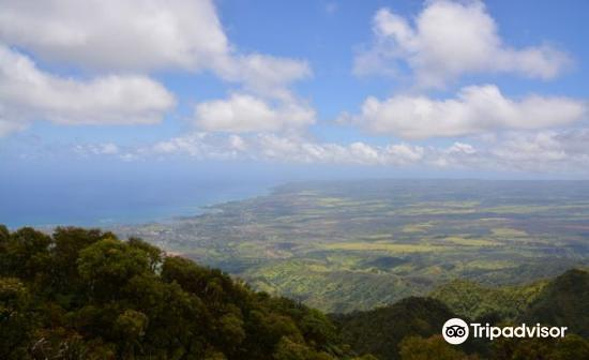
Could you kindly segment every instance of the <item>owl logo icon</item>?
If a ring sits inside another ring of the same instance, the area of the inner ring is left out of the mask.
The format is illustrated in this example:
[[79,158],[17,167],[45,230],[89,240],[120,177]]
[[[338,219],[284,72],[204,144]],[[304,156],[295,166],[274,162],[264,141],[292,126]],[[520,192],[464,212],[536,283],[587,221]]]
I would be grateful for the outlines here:
[[461,319],[457,318],[452,318],[445,322],[442,328],[442,335],[445,341],[453,345],[458,345],[464,343],[468,339],[469,333],[469,327],[467,323]]

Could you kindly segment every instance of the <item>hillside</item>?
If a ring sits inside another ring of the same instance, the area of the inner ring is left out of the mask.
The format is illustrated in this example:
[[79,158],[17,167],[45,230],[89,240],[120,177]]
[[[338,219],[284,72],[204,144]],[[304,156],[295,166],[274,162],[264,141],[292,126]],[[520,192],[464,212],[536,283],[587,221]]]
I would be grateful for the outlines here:
[[334,315],[335,321],[342,330],[342,339],[351,345],[354,350],[361,354],[370,353],[381,359],[399,359],[398,347],[402,340],[409,335],[427,337],[438,334],[445,321],[456,316],[447,306],[437,300],[426,298],[409,297],[392,305],[364,312],[358,312],[342,315]]
[[323,359],[346,359],[351,357],[338,339],[336,328],[328,318],[319,312],[290,300],[252,291],[243,283],[232,279],[221,271],[200,266],[187,259],[165,255],[161,250],[136,238],[121,242],[112,233],[74,228],[57,228],[52,237],[26,227],[10,234],[5,227],[0,227],[0,359],[9,360],[38,359]]
[[514,320],[521,316],[528,308],[531,302],[540,297],[548,281],[544,280],[518,286],[512,286],[496,287],[484,286],[468,280],[459,280],[457,279],[436,288],[429,296],[439,300],[445,304],[459,316],[475,319],[502,320]]
[[529,308],[520,316],[520,320],[531,322],[538,322],[550,324],[558,326],[568,326],[571,331],[576,333],[585,337],[589,337],[589,272],[577,269],[573,269],[559,276],[549,283],[531,304]]
[[491,287],[483,286],[470,281],[456,280],[439,287],[429,295],[442,302],[458,315],[463,317],[496,323],[501,321],[517,323],[521,322],[534,323],[538,322],[558,326],[567,326],[571,332],[587,337],[589,334],[589,273],[581,269],[572,269],[550,280],[545,280],[519,286]]
[[[561,360],[589,358],[589,342],[588,338],[589,322],[588,313],[589,297],[589,272],[577,269],[572,269],[553,279],[515,287],[486,287],[469,281],[457,280],[440,287],[430,295],[436,298],[408,298],[391,305],[369,311],[333,316],[342,334],[342,338],[359,354],[374,354],[381,360],[410,359],[509,359],[534,360],[539,359]],[[522,340],[500,339],[493,342],[469,339],[460,347],[453,347],[445,343],[439,334],[442,324],[448,319],[455,316],[496,325],[518,325],[524,322],[531,325],[538,323],[554,326],[567,326],[569,331],[564,339],[526,339]]]
[[[576,359],[589,358],[587,307],[588,303],[589,273],[582,270],[571,270],[553,279],[515,287],[488,287],[466,281],[453,281],[432,292],[433,298],[409,297],[390,305],[370,310],[328,316],[299,302],[254,291],[242,281],[232,278],[219,270],[201,266],[185,258],[166,255],[162,250],[137,238],[121,241],[113,233],[75,228],[59,228],[50,236],[30,228],[23,228],[12,233],[0,225],[0,360],[61,359],[75,360],[96,359],[239,359],[310,360],[349,359],[412,360],[435,359]],[[570,327],[570,334],[559,340],[538,339],[515,341],[502,339],[492,343],[470,339],[462,346],[451,346],[441,338],[440,329],[446,320],[457,315],[470,320],[479,317],[494,324],[517,324],[522,321]]]

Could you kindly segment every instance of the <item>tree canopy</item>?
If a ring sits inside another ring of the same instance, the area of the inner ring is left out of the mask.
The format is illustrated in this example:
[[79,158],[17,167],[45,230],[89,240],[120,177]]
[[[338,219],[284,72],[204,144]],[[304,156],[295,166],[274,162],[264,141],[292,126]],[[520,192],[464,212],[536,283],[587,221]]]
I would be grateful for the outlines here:
[[291,300],[252,291],[247,285],[231,278],[220,270],[200,266],[184,258],[165,255],[163,251],[137,238],[121,241],[113,233],[75,228],[57,228],[52,237],[28,227],[11,233],[4,227],[0,227],[0,359],[39,359],[318,359],[351,358],[339,340],[335,326],[325,315]]

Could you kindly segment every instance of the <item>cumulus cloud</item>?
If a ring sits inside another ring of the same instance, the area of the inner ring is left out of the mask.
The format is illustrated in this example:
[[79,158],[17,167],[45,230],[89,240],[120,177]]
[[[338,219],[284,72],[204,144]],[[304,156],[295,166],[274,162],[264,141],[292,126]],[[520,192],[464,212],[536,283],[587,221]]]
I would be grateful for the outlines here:
[[[491,150],[492,154],[506,163],[517,164],[521,167],[528,167],[533,164],[546,166],[552,163],[559,162],[566,162],[582,154],[587,155],[587,151],[573,150],[568,142],[570,141],[570,132],[565,132],[545,131],[533,134],[510,134],[502,141],[501,145]],[[587,140],[586,133],[583,139]],[[577,133],[574,137],[579,137]]]
[[2,107],[2,104],[0,104],[0,138],[6,136],[11,133],[24,130],[26,128],[26,124],[12,120],[4,119],[7,115]]
[[408,165],[420,163],[426,157],[426,150],[422,147],[402,143],[383,146],[375,146],[360,142],[355,142],[350,144],[320,143],[309,140],[299,136],[283,136],[272,134],[230,135],[215,133],[196,132],[188,135],[176,137],[156,143],[150,146],[128,149],[116,155],[126,159],[138,159],[157,156],[187,156],[199,159],[241,159],[293,163],[322,164],[390,165]]
[[[314,111],[302,103],[289,88],[291,83],[312,76],[312,71],[306,61],[272,56],[258,53],[242,54],[227,39],[212,0],[137,0],[99,1],[51,0],[33,4],[25,1],[0,0],[0,39],[3,83],[0,92],[0,136],[23,129],[32,118],[46,119],[63,124],[155,123],[159,120],[163,112],[173,105],[172,95],[160,85],[145,75],[111,75],[116,74],[142,74],[169,69],[194,72],[207,69],[225,81],[241,84],[241,96],[233,95],[226,99],[206,101],[197,106],[197,123],[204,129],[215,131],[269,131],[299,128],[314,121]],[[61,77],[39,70],[32,60],[1,44],[10,44],[33,54],[37,58],[50,62],[74,65],[91,74],[96,74],[92,80],[79,80]]]
[[359,53],[355,60],[354,72],[359,75],[374,74],[399,74],[403,65],[408,66],[415,75],[418,86],[424,88],[442,87],[449,81],[455,79],[464,74],[477,73],[495,73],[502,72],[522,75],[531,78],[550,79],[559,75],[570,61],[566,54],[548,45],[531,46],[522,48],[515,48],[504,43],[499,35],[497,24],[487,11],[482,1],[455,2],[444,0],[434,0],[427,3],[422,11],[413,22],[385,8],[379,10],[373,18],[374,45],[366,51]]
[[561,97],[548,97],[532,95],[516,100],[505,97],[495,85],[486,85],[482,86],[470,86],[461,89],[455,98],[439,100],[424,96],[400,95],[382,101],[370,96],[364,103],[360,114],[351,120],[375,133],[395,135],[407,139],[421,139],[435,137],[449,137],[483,133],[491,131],[515,129],[537,129],[560,126],[570,124],[583,118],[587,112],[587,104],[583,101]]
[[147,72],[156,70],[175,69],[192,71],[211,70],[226,80],[240,82],[258,91],[271,92],[281,86],[310,75],[310,69],[304,61],[276,57],[260,54],[239,54],[227,38],[212,0],[90,0],[81,2],[76,0],[51,0],[34,3],[18,0],[0,0],[0,41],[27,49],[46,60],[106,71],[122,71]]
[[164,112],[174,106],[175,98],[163,86],[145,76],[123,76],[111,75],[83,81],[54,75],[41,71],[31,59],[0,44],[0,135],[23,128],[31,121],[42,117],[56,123],[73,125],[80,124],[106,125],[121,124],[152,124],[160,121]]
[[218,61],[222,62],[229,52],[230,47],[212,2],[208,0],[134,0],[130,1],[118,0],[53,0],[32,2],[19,0],[0,0],[0,41],[25,47],[47,60],[103,69],[128,70],[148,70],[164,68],[175,68],[196,69],[205,68]]
[[119,154],[119,146],[113,143],[102,143],[98,144],[92,144],[78,145],[74,147],[74,151],[79,154],[84,155],[90,155],[88,154],[97,155],[115,155]]
[[260,98],[245,94],[233,94],[229,99],[204,102],[197,105],[195,111],[195,121],[198,127],[207,131],[217,131],[238,133],[247,132],[271,132],[293,130],[299,130],[315,122],[315,112],[310,108],[294,101],[279,102],[275,105],[265,101]]
[[443,146],[420,146],[404,143],[394,143],[378,146],[362,142],[342,143],[318,142],[299,136],[282,136],[274,134],[237,135],[198,132],[176,137],[149,145],[136,147],[125,147],[112,144],[89,144],[75,147],[74,151],[83,156],[108,156],[117,157],[124,161],[137,161],[156,158],[187,157],[197,160],[216,159],[250,160],[285,163],[350,165],[392,167],[426,167],[447,170],[461,169],[469,171],[511,171],[531,173],[558,173],[564,175],[587,174],[589,170],[589,149],[586,145],[589,140],[589,128],[576,129],[508,132],[491,141],[479,143],[467,142],[456,142]]
[[550,173],[564,176],[577,175],[587,175],[589,167],[589,150],[586,145],[589,140],[589,129],[585,128],[577,129],[553,130],[513,132],[505,133],[494,141],[476,146],[470,144],[456,143],[450,147],[443,149],[428,148],[428,163],[441,168],[456,168],[477,169],[497,171],[512,171],[531,173]]
[[312,72],[307,62],[300,60],[276,57],[260,54],[249,54],[251,55],[239,56],[226,63],[224,67],[220,69],[220,74],[228,80],[233,81],[242,82],[248,90],[267,97],[287,99],[292,97],[286,87],[290,83],[310,77]]

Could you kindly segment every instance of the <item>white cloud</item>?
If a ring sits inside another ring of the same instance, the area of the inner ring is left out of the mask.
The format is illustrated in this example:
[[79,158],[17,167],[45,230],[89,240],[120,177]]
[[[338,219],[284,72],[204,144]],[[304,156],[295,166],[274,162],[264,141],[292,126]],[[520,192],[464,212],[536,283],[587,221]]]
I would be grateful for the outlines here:
[[434,137],[444,137],[461,136],[510,129],[538,129],[566,125],[582,119],[587,111],[586,102],[562,97],[545,97],[533,95],[517,100],[506,98],[495,85],[464,87],[459,91],[456,98],[438,100],[423,96],[398,95],[382,101],[370,96],[364,103],[360,115],[353,118],[353,121],[375,133],[394,135],[409,139],[420,139]]
[[260,54],[239,55],[227,38],[212,0],[51,0],[32,3],[20,0],[0,0],[0,41],[30,50],[37,56],[46,60],[106,71],[122,71],[145,72],[166,69],[177,69],[193,71],[212,70],[226,80],[245,83],[248,88],[269,93],[293,81],[309,76],[310,70],[306,62]]
[[424,157],[424,151],[422,147],[405,144],[393,144],[386,146],[375,146],[360,142],[355,142],[348,145],[332,143],[317,143],[294,137],[282,137],[266,133],[255,138],[255,144],[250,148],[256,148],[258,157],[264,159],[301,163],[351,164],[362,165],[406,165],[418,163]]
[[284,163],[325,164],[392,167],[412,167],[435,168],[446,170],[459,169],[469,171],[513,171],[529,173],[552,173],[564,176],[589,173],[589,149],[586,145],[589,140],[589,128],[571,130],[529,131],[511,132],[502,134],[494,141],[483,143],[455,142],[446,146],[429,146],[423,147],[405,143],[394,143],[382,146],[371,145],[364,142],[345,144],[316,142],[299,136],[280,136],[273,134],[230,135],[199,132],[173,138],[147,146],[127,147],[116,146],[117,152],[109,152],[109,144],[101,144],[77,146],[74,150],[82,156],[113,156],[125,161],[135,161],[175,157],[188,157],[198,160],[215,159],[251,160]]
[[375,73],[393,75],[400,73],[400,63],[406,64],[414,73],[418,86],[423,88],[442,87],[449,81],[455,79],[464,74],[506,72],[533,78],[550,79],[559,75],[570,61],[567,55],[547,45],[526,47],[517,49],[503,43],[499,35],[497,25],[481,1],[454,2],[445,0],[428,1],[423,10],[412,23],[407,19],[385,8],[378,11],[373,20],[373,29],[375,40],[373,47],[357,56],[354,69],[355,74],[363,75]]
[[226,63],[224,67],[220,68],[220,74],[227,80],[238,82],[242,82],[248,90],[267,97],[287,99],[291,97],[290,92],[285,88],[288,84],[311,76],[312,72],[307,62],[299,60],[285,58],[281,58],[260,54],[251,54],[244,56],[239,56]]
[[[212,0],[92,0],[81,2],[77,0],[51,0],[34,3],[17,0],[0,0],[0,51],[3,83],[0,87],[0,113],[0,136],[23,129],[32,119],[46,119],[63,124],[92,124],[155,123],[174,102],[171,93],[145,75],[118,75],[123,74],[141,74],[169,69],[192,71],[209,70],[225,81],[242,84],[241,95],[222,100],[205,101],[197,107],[197,122],[205,129],[213,131],[280,131],[295,128],[299,129],[314,122],[314,111],[302,103],[289,88],[290,83],[312,76],[312,72],[307,62],[302,60],[276,57],[260,53],[243,54],[231,45],[224,32]],[[61,77],[39,70],[31,60],[13,50],[4,47],[3,43],[25,50],[50,63],[75,65],[88,74],[97,73],[101,75],[88,80]]]
[[299,130],[315,122],[315,114],[313,110],[294,101],[281,101],[276,104],[271,104],[260,98],[245,94],[233,94],[229,99],[204,102],[196,106],[195,113],[195,121],[198,127],[207,131],[215,131],[239,133],[246,132],[270,132],[294,130]]
[[315,111],[296,96],[289,88],[290,83],[312,76],[312,71],[306,62],[298,60],[282,58],[259,54],[251,54],[232,58],[218,69],[220,76],[229,81],[242,83],[244,89],[239,93],[234,93],[226,99],[211,100],[202,102],[195,107],[195,123],[199,129],[209,131],[241,133],[246,132],[266,132],[299,131],[315,122]]
[[312,73],[307,63],[299,60],[279,58],[266,55],[252,54],[231,59],[220,71],[221,76],[230,81],[241,82],[245,90],[231,95],[226,99],[211,100],[202,102],[195,107],[195,123],[199,129],[207,131],[242,133],[245,132],[268,132],[299,131],[315,122],[315,111],[301,100],[297,98],[288,87],[290,83],[311,76]]
[[102,143],[98,144],[94,144],[78,145],[74,147],[74,151],[83,156],[92,155],[115,155],[119,154],[120,150],[118,146],[113,143]]
[[0,41],[21,46],[48,60],[69,63],[86,67],[121,70],[147,70],[165,68],[181,68],[195,70],[208,67],[227,56],[230,48],[212,2],[208,0],[85,0],[50,0],[44,1],[0,0]]
[[374,146],[361,142],[357,142],[346,145],[331,143],[317,143],[298,136],[281,136],[267,133],[246,135],[242,136],[198,132],[156,143],[151,146],[131,149],[124,153],[118,154],[121,158],[130,159],[137,159],[156,156],[187,156],[199,159],[242,159],[290,163],[325,164],[387,165],[406,165],[417,164],[425,159],[426,153],[424,148],[403,143],[384,146]]
[[151,149],[140,149],[137,155],[142,153],[167,154],[185,153],[191,156],[196,156],[203,157],[212,154],[211,147],[207,143],[209,140],[209,136],[204,133],[195,133],[187,136],[173,138],[169,140],[156,143]]
[[37,119],[47,119],[55,123],[74,125],[81,124],[105,125],[110,124],[152,124],[160,121],[164,112],[170,109],[175,103],[173,95],[155,81],[143,76],[122,76],[112,75],[83,81],[52,75],[41,71],[31,59],[0,44],[0,122],[0,135],[5,134],[10,130],[21,130],[31,121]]
[[535,163],[536,165],[541,164],[546,165],[552,162],[557,162],[566,161],[580,152],[572,151],[567,151],[565,142],[558,132],[550,131],[531,134],[511,134],[497,147],[491,150],[496,157],[502,159],[502,162],[524,164],[529,166]]
[[389,157],[395,159],[393,162],[399,164],[409,164],[418,162],[424,158],[425,152],[424,148],[419,146],[415,146],[403,143],[399,144],[389,145],[384,148],[384,153]]
[[119,151],[118,146],[112,143],[104,143],[99,149],[99,151],[103,154],[117,154]]
[[26,129],[26,124],[19,122],[4,119],[3,117],[5,117],[4,111],[2,108],[2,104],[0,104],[0,138],[8,135],[9,134],[20,131]]
[[231,149],[238,151],[245,151],[249,148],[248,147],[247,143],[245,142],[243,138],[237,135],[231,135],[229,138],[229,145]]
[[495,141],[482,146],[475,147],[469,144],[457,143],[446,149],[427,148],[428,164],[444,168],[480,169],[498,171],[513,171],[531,173],[548,173],[557,174],[564,177],[572,175],[587,174],[589,170],[589,150],[586,145],[589,140],[589,128],[578,129],[513,132],[504,134]]

